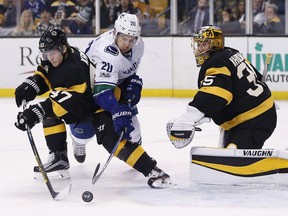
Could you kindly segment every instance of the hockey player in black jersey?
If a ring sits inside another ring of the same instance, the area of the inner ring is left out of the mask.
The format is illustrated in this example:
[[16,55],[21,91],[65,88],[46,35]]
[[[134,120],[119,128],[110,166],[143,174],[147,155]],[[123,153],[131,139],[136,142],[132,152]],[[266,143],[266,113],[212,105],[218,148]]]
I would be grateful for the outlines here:
[[194,50],[197,66],[201,66],[198,78],[198,91],[192,101],[188,104],[186,112],[178,118],[170,120],[167,125],[167,131],[171,142],[177,148],[181,148],[189,144],[193,138],[196,126],[211,119],[220,127],[223,134],[220,147],[228,148],[232,147],[240,149],[261,149],[266,141],[271,135],[276,127],[277,117],[274,101],[270,90],[266,84],[261,81],[262,76],[252,64],[246,60],[239,51],[229,47],[224,47],[224,39],[221,28],[214,26],[202,26],[194,35],[192,39],[192,46]]
[[[33,75],[29,77],[20,85],[16,88],[15,95],[17,107],[21,106],[24,99],[26,102],[34,100],[37,95],[41,95],[49,91],[49,97],[42,101],[31,106],[22,112],[19,111],[15,125],[18,129],[26,131],[26,124],[31,128],[39,122],[43,122],[44,133],[47,145],[50,151],[48,162],[44,164],[45,171],[56,178],[71,178],[68,171],[69,163],[67,156],[66,131],[65,123],[67,124],[91,121],[95,110],[94,104],[92,98],[92,91],[90,81],[90,62],[88,57],[83,53],[68,44],[67,38],[63,31],[54,29],[43,33],[39,41],[39,48],[42,53],[42,58],[41,63],[37,68]],[[38,166],[34,167],[35,177],[40,174]]]

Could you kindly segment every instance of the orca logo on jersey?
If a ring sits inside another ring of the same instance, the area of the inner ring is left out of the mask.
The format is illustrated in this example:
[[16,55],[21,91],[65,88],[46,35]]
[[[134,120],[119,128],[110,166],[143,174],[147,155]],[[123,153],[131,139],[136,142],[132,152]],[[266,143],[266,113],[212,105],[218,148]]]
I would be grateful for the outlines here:
[[118,48],[112,45],[108,45],[110,46],[106,46],[104,50],[106,53],[109,53],[115,56],[116,56],[120,53],[119,52]]

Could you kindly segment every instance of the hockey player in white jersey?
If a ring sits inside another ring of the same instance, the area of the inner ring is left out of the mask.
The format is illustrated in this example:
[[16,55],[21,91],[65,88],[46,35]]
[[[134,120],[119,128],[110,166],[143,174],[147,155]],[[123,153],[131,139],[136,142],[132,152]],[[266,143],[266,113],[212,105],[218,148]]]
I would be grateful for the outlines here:
[[141,136],[140,125],[137,116],[138,112],[137,105],[140,100],[143,82],[141,78],[136,74],[144,51],[144,44],[140,36],[141,30],[137,16],[131,14],[121,13],[116,21],[113,29],[99,36],[94,40],[90,41],[85,51],[87,55],[96,67],[94,89],[94,102],[103,109],[95,115],[93,125],[86,124],[70,125],[75,157],[78,162],[84,162],[86,154],[85,146],[94,134],[93,131],[95,127],[98,144],[102,144],[106,150],[110,153],[118,139],[121,132],[124,131],[123,139],[120,144],[114,155],[141,173],[148,178],[148,185],[154,188],[160,188],[167,187],[173,184],[169,175],[156,166],[157,162],[147,154],[141,145]]

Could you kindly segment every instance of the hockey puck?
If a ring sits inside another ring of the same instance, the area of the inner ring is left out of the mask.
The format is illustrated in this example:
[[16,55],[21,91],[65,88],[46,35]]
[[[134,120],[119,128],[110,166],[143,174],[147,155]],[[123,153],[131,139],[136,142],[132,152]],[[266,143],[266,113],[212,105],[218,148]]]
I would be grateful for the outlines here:
[[84,193],[83,191],[82,198],[84,202],[91,202],[93,199],[93,194],[89,191],[85,191]]

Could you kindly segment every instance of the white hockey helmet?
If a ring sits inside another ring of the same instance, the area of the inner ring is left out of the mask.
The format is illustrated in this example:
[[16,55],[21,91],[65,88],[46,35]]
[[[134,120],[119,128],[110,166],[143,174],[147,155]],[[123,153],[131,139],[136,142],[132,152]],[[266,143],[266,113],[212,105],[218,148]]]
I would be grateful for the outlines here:
[[116,38],[117,34],[120,33],[130,36],[132,36],[137,37],[137,41],[139,40],[141,32],[141,29],[138,18],[137,17],[135,14],[129,14],[124,12],[120,14],[115,22],[114,29],[114,38]]

